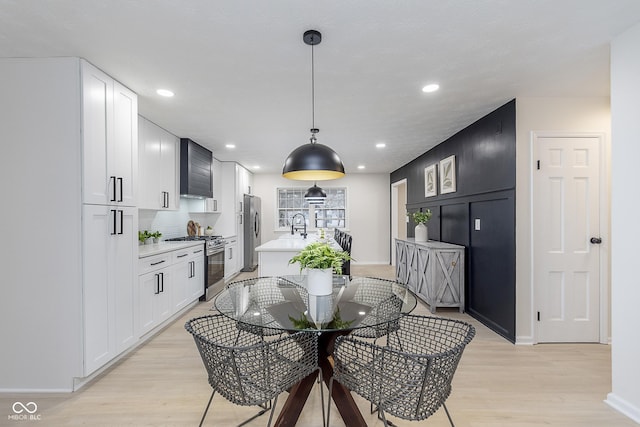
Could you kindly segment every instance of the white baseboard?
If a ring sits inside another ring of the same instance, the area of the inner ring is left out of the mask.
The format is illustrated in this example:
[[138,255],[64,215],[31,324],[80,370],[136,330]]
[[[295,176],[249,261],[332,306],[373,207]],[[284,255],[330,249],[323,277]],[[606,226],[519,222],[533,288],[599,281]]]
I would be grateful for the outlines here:
[[516,340],[515,344],[518,345],[534,345],[535,343],[532,336],[516,336]]
[[612,392],[607,395],[607,399],[604,400],[604,402],[617,411],[628,417],[634,421],[640,424],[640,408],[621,398]]

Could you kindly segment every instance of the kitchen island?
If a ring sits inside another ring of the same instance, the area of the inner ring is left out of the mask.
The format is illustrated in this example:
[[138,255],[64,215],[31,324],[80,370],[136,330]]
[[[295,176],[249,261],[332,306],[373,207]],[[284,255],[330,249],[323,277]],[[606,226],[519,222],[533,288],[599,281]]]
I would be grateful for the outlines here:
[[[299,264],[289,264],[289,260],[298,253],[306,246],[311,243],[319,240],[318,236],[314,235],[308,235],[305,239],[298,235],[285,235],[277,239],[271,240],[255,248],[258,253],[258,273],[259,277],[275,276],[296,275],[300,275],[300,268]],[[326,239],[329,243],[337,249],[341,250],[339,246],[333,239]]]

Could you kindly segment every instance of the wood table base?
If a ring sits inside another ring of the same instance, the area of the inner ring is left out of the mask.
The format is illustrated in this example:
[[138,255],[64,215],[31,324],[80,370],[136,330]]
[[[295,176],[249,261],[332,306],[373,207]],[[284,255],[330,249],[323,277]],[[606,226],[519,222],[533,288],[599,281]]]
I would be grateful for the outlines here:
[[[289,395],[274,425],[278,427],[291,427],[295,426],[310,393],[315,383],[318,373],[314,372],[292,387],[289,392]],[[367,425],[349,390],[339,383],[334,381],[331,398],[334,402],[346,426],[351,427],[366,427]],[[319,347],[323,350],[319,358],[319,364],[321,368],[324,382],[328,386],[330,379],[333,374],[333,368],[328,358],[333,349],[333,343],[338,334],[332,333],[321,335],[321,344]]]

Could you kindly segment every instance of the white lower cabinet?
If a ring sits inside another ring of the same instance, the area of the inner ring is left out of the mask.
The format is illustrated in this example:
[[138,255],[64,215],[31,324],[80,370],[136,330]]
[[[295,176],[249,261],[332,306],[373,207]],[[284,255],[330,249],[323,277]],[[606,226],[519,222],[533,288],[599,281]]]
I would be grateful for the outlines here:
[[239,252],[238,241],[237,237],[231,237],[226,239],[225,252],[224,279],[229,280],[239,272],[240,268],[240,261]]
[[142,336],[153,330],[179,311],[200,297],[204,292],[204,245],[199,245],[168,252],[158,255],[141,258],[139,262],[139,277],[138,286],[139,290],[138,319],[138,335]]
[[84,376],[88,375],[134,344],[138,339],[136,321],[137,289],[134,284],[136,275],[135,262],[137,247],[134,234],[137,229],[137,208],[127,207],[95,205],[85,205],[83,209],[84,285],[83,289],[84,325]]
[[173,298],[173,306],[175,310],[179,310],[194,300],[199,298],[204,292],[204,249],[201,247],[193,247],[173,252],[175,278],[175,282]]
[[190,279],[188,288],[190,293],[190,300],[192,301],[199,298],[204,294],[205,278],[205,268],[203,252],[198,255],[193,255],[191,261],[193,270]]
[[139,269],[140,273],[145,273],[139,276],[139,303],[138,307],[139,329],[140,336],[144,335],[169,318],[172,313],[172,298],[171,293],[173,286],[173,270],[171,264],[171,254],[165,254],[158,256],[144,258],[139,261]]

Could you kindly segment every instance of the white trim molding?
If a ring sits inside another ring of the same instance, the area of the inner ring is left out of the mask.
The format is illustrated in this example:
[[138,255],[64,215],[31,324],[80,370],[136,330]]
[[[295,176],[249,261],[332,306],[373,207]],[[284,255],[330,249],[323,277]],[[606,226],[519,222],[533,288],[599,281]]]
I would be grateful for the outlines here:
[[636,422],[640,424],[640,409],[632,404],[616,395],[616,394],[612,392],[607,394],[607,399],[604,400],[605,403],[617,411],[623,414],[631,419]]

